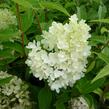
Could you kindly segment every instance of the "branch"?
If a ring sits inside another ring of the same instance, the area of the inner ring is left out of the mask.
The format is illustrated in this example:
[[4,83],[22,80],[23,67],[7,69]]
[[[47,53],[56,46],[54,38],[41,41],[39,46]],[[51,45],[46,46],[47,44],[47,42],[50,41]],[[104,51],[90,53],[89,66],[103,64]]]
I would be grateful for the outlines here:
[[40,31],[42,34],[42,29],[40,23],[38,16],[37,14],[36,18]]
[[42,30],[39,18],[36,11],[34,9],[33,12],[35,16],[36,14],[36,20],[38,24],[39,30],[40,28],[40,33],[42,33]]
[[22,43],[22,47],[24,50],[24,31],[23,33],[22,29],[21,16],[20,15],[19,6],[20,5],[16,4],[16,10],[18,21],[18,25],[19,29],[22,33],[21,32]]

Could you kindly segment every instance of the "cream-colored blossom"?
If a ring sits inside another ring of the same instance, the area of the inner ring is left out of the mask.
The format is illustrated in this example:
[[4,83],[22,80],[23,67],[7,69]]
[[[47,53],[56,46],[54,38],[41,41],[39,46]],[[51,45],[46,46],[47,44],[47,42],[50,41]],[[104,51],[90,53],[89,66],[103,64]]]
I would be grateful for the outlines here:
[[17,109],[17,108],[22,106],[22,109],[30,109],[31,105],[29,96],[28,85],[24,83],[21,79],[15,76],[13,76],[9,74],[6,72],[0,71],[0,79],[4,79],[8,77],[12,77],[12,78],[9,83],[3,84],[5,85],[0,85],[0,109]]
[[39,78],[40,80],[45,79],[47,80],[48,84],[51,88],[53,90],[57,90],[55,91],[59,92],[61,88],[67,88],[65,87],[70,86],[72,87],[74,83],[82,77],[84,76],[84,72],[86,71],[87,58],[90,54],[90,50],[91,48],[88,44],[88,37],[89,39],[91,35],[89,33],[90,27],[86,24],[84,20],[82,20],[78,21],[76,14],[73,14],[69,19],[69,23],[64,24],[64,25],[61,23],[53,22],[51,27],[50,27],[48,32],[46,31],[44,31],[42,35],[43,39],[39,42],[37,42],[37,44],[34,42],[30,42],[27,47],[28,49],[32,49],[31,50],[28,55],[28,60],[27,58],[26,64],[30,67],[31,71],[35,77]]
[[6,9],[0,9],[0,30],[6,29],[7,28],[11,25],[17,25],[17,21],[16,16],[12,14],[12,12],[5,8]]

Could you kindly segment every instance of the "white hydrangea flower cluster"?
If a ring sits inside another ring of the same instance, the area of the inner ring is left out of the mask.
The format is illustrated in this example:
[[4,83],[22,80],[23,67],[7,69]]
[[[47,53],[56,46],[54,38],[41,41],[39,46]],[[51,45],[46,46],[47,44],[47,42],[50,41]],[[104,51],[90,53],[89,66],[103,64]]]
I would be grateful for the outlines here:
[[0,109],[29,109],[31,108],[27,108],[32,106],[31,105],[29,95],[29,91],[26,89],[28,89],[28,85],[23,82],[22,80],[15,76],[13,76],[11,75],[6,72],[0,71],[0,79],[1,79],[5,78],[10,77],[12,76],[12,78],[9,83],[7,83],[4,85],[0,85]]
[[86,101],[83,97],[79,97],[77,98],[71,99],[70,104],[71,108],[69,109],[89,109],[88,103]]
[[47,80],[48,83],[51,88],[51,90],[56,90],[58,93],[60,90],[60,88],[65,88],[68,86],[73,86],[74,83],[82,77],[84,76],[84,72],[86,71],[87,58],[90,54],[90,50],[91,48],[88,44],[88,37],[89,39],[91,35],[89,33],[90,27],[86,24],[84,20],[79,21],[75,13],[74,15],[73,15],[69,18],[70,22],[65,24],[53,22],[51,27],[50,27],[48,32],[46,31],[44,31],[42,37],[44,38],[39,42],[35,43],[35,41],[28,44],[27,48],[32,50],[28,53],[28,58],[26,62],[26,63],[30,68],[33,75],[41,80],[43,79]]
[[7,28],[11,25],[17,25],[17,21],[16,16],[12,14],[12,12],[5,8],[6,9],[0,9],[0,30],[3,30]]

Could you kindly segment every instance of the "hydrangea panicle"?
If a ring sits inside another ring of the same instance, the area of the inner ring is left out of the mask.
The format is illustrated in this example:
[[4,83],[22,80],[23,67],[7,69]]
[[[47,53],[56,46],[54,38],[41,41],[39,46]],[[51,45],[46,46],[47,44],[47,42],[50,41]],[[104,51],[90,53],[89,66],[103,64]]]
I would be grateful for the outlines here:
[[4,9],[0,9],[0,30],[3,30],[7,28],[11,25],[17,25],[17,20],[15,15],[13,15],[13,13],[7,9],[6,8]]
[[[29,106],[31,108],[32,106],[30,100],[28,88],[28,85],[24,83],[21,79],[15,76],[11,75],[6,72],[0,71],[0,79],[3,79],[8,77],[12,77],[12,78],[9,82],[2,85],[0,85],[0,109],[28,109]],[[21,107],[23,108],[20,108]]]
[[92,37],[91,36],[89,33],[90,29],[90,27],[86,24],[84,20],[82,20],[78,21],[76,14],[73,14],[69,19],[69,23],[64,24],[55,22],[52,23],[51,27],[49,27],[49,31],[43,31],[42,37],[44,38],[39,42],[35,43],[35,41],[28,44],[27,48],[31,50],[28,55],[28,59],[26,60],[26,64],[30,67],[31,71],[35,77],[39,78],[40,80],[44,79],[47,80],[48,84],[51,88],[51,90],[55,90],[58,92],[59,92],[61,88],[67,88],[65,87],[70,86],[72,87],[74,83],[82,77],[84,76],[84,72],[86,71],[87,58],[90,54],[90,50],[91,48],[88,44],[88,38]]

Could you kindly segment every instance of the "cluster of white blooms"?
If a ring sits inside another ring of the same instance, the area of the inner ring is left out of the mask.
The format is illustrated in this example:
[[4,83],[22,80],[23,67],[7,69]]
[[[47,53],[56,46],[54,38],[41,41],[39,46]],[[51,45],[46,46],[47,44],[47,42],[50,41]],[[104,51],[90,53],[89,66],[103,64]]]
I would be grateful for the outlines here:
[[12,14],[12,12],[5,8],[6,9],[0,9],[0,30],[3,30],[7,28],[11,25],[17,25],[17,21],[16,16]]
[[84,20],[82,20],[78,21],[76,14],[73,14],[69,19],[69,23],[64,24],[64,25],[61,23],[53,22],[51,27],[50,27],[48,33],[47,31],[43,31],[42,37],[44,38],[42,40],[37,42],[37,44],[36,45],[35,41],[29,43],[27,47],[28,49],[32,49],[31,50],[28,55],[28,59],[26,60],[26,64],[30,67],[31,71],[35,77],[39,78],[40,80],[44,79],[47,80],[48,84],[51,88],[51,90],[56,90],[58,93],[60,90],[60,88],[67,88],[65,87],[70,86],[72,87],[74,83],[82,77],[84,76],[84,72],[86,71],[87,58],[90,54],[90,50],[91,48],[88,44],[88,39],[91,35],[89,33],[90,27],[86,24]]
[[89,109],[88,103],[86,101],[83,97],[80,97],[72,99],[71,98],[70,105],[71,106],[70,109]]
[[26,89],[28,89],[28,85],[23,82],[22,80],[15,76],[13,76],[9,74],[6,72],[0,71],[0,79],[4,79],[8,77],[12,77],[12,78],[9,83],[6,83],[2,85],[0,85],[0,109],[31,109],[27,107],[31,107],[31,105],[29,95],[29,91]]

